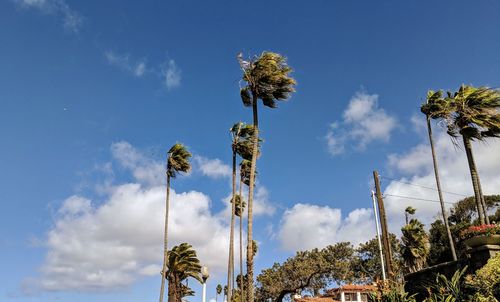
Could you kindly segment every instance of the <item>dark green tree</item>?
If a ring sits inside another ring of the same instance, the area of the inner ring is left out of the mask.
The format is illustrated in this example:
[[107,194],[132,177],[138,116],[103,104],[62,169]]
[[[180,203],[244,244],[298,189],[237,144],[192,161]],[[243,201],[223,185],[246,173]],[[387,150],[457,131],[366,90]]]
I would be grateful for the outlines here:
[[270,268],[263,270],[257,278],[256,300],[261,301],[266,301],[270,299],[277,302],[281,302],[292,294],[304,291],[312,293],[317,293],[328,284],[331,282],[341,282],[352,281],[355,277],[351,265],[354,258],[354,249],[350,243],[344,242],[332,246],[328,246],[323,249],[315,249],[308,251],[297,252],[295,256],[289,258],[282,264],[276,263]]
[[[360,283],[371,283],[382,279],[382,275],[380,255],[377,238],[376,237],[366,242],[360,244],[356,251],[356,256],[353,262],[353,270],[355,273],[356,281]],[[393,272],[395,276],[395,279],[402,277],[402,268],[403,266],[401,254],[401,243],[395,234],[390,233],[389,236],[393,258]]]

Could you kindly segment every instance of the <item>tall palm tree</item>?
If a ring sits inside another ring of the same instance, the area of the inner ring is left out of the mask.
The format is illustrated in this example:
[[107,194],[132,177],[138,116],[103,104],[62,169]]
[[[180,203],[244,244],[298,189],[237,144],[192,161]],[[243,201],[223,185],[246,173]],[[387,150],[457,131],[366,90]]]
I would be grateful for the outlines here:
[[472,86],[462,85],[456,93],[448,92],[446,98],[438,97],[423,108],[423,112],[430,115],[431,118],[436,118],[446,120],[448,134],[454,138],[462,137],[464,147],[467,156],[474,192],[476,204],[478,211],[479,221],[481,224],[488,223],[488,219],[484,199],[477,169],[473,155],[471,142],[475,140],[482,141],[490,137],[500,137],[500,91],[486,87],[481,87],[477,88]]
[[166,280],[168,280],[168,302],[181,302],[182,297],[193,294],[193,291],[186,285],[182,284],[183,281],[190,277],[196,279],[201,283],[203,282],[200,276],[201,272],[201,268],[200,261],[198,260],[196,252],[189,243],[181,243],[180,245],[173,247],[168,253]]
[[[236,158],[238,154],[243,158],[249,159],[252,155],[252,141],[254,133],[252,125],[248,125],[242,122],[238,122],[230,128],[230,132],[232,140],[232,187],[231,210],[230,237],[229,251],[228,270],[227,285],[228,283],[228,300],[231,301],[234,278],[234,226],[236,202],[235,203],[236,193]],[[240,229],[241,227],[241,218],[240,220]]]
[[[428,135],[430,144],[434,170],[435,178],[441,209],[443,220],[447,234],[451,252],[453,260],[456,261],[457,257],[455,249],[455,244],[450,229],[442,192],[441,187],[437,158],[435,153],[434,142],[432,133],[431,118],[430,114],[426,114],[426,122],[428,131]],[[441,98],[441,92],[428,91],[427,96],[427,100],[425,104],[421,106],[421,111],[425,114],[425,105],[434,102],[434,100]]]
[[184,145],[177,143],[167,152],[167,166],[166,173],[167,177],[166,198],[165,224],[164,227],[164,243],[163,264],[161,274],[162,277],[159,302],[163,301],[166,276],[167,271],[166,269],[167,265],[168,249],[168,223],[169,219],[170,189],[170,182],[171,178],[175,178],[180,172],[187,173],[191,168],[189,161],[191,154]]
[[216,288],[216,302],[218,302],[218,294],[219,296],[222,292],[222,285],[220,284],[218,284]]
[[252,107],[253,115],[253,124],[254,128],[253,149],[251,162],[248,207],[247,255],[248,295],[248,302],[254,302],[253,283],[253,254],[252,250],[253,222],[253,210],[254,177],[258,152],[259,131],[258,108],[258,99],[262,100],[264,107],[277,108],[277,101],[286,101],[295,90],[296,81],[288,75],[293,71],[287,64],[286,58],[279,54],[271,52],[264,52],[259,56],[247,61],[243,60],[242,54],[238,54],[238,60],[243,73],[243,80],[247,84],[239,90],[244,106]]

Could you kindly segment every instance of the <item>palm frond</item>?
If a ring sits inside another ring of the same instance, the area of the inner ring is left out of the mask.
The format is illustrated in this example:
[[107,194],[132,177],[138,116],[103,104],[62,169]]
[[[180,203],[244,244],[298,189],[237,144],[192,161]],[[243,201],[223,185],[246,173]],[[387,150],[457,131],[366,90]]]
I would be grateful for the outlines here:
[[191,154],[184,145],[180,144],[181,143],[176,143],[168,152],[167,169],[167,173],[170,177],[175,178],[180,171],[186,173],[190,171],[191,167],[189,160],[192,155]]
[[264,105],[271,108],[277,108],[277,101],[285,101],[290,98],[291,94],[295,89],[296,81],[289,75],[293,70],[288,66],[286,57],[279,54],[271,52],[263,52],[260,56],[256,57],[249,61],[243,61],[240,55],[238,58],[244,72],[243,79],[249,85],[242,89],[240,93],[245,106],[253,105],[250,95],[251,91],[257,98],[262,100]]

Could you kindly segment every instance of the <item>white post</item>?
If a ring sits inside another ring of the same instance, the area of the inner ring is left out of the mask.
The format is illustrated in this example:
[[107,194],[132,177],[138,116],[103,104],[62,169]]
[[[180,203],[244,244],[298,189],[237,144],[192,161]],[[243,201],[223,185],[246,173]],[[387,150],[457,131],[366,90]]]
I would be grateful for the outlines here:
[[374,191],[372,189],[371,193],[372,201],[373,201],[373,205],[375,220],[377,236],[379,249],[381,263],[381,267],[383,280],[384,282],[386,279],[385,269],[384,260],[381,238],[380,233],[379,221],[378,217],[377,208]]
[[201,277],[203,282],[202,285],[202,302],[206,302],[206,282],[209,277],[209,273],[208,268],[207,266],[203,266],[202,268],[201,266]]
[[357,296],[356,299],[358,302],[362,302],[361,297],[361,293],[359,292],[357,292],[356,295]]
[[206,302],[206,282],[203,282],[202,291],[202,302]]
[[341,293],[341,302],[345,302],[345,294],[342,290]]

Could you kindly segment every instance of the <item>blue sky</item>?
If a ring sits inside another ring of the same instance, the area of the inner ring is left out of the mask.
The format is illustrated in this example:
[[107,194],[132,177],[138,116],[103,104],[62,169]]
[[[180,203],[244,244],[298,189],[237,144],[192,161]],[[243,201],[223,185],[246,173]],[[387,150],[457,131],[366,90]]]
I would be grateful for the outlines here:
[[[347,240],[358,244],[374,235],[370,206],[371,172],[377,168],[386,178],[381,180],[386,193],[436,200],[435,192],[389,180],[391,178],[433,187],[432,169],[419,107],[428,89],[455,89],[462,83],[499,87],[500,73],[499,1],[252,1],[140,1],[5,0],[0,2],[0,134],[3,146],[0,150],[0,196],[1,300],[36,301],[131,301],[156,299],[160,280],[157,268],[161,257],[162,167],[166,150],[177,141],[184,142],[195,155],[192,174],[177,178],[173,184],[178,222],[172,229],[174,244],[189,239],[200,252],[201,260],[212,265],[213,276],[209,281],[209,298],[213,298],[215,285],[223,280],[224,254],[227,243],[227,199],[230,189],[227,166],[230,159],[229,127],[238,120],[251,122],[251,111],[243,107],[239,98],[240,71],[235,57],[240,51],[249,56],[269,49],[287,56],[299,86],[290,101],[273,110],[261,107],[260,116],[264,146],[259,162],[258,205],[261,213],[256,216],[255,236],[261,247],[255,266],[259,270],[292,254],[295,250]],[[437,127],[437,144],[445,186],[449,192],[466,195],[471,193],[464,156]],[[495,140],[475,147],[485,193],[497,193],[500,176],[500,145]],[[405,205],[413,204],[427,224],[437,214],[437,204],[387,198],[391,228],[397,232]],[[462,195],[448,195],[447,200],[456,201]]]

